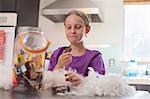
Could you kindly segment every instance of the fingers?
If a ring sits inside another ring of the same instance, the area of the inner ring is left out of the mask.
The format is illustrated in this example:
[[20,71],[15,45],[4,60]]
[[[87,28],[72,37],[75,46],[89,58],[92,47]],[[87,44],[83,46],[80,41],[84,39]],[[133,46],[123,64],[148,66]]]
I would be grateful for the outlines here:
[[72,59],[67,59],[63,61],[62,64],[63,67],[66,67],[71,63]]
[[72,59],[73,58],[69,56],[65,56],[67,57],[63,57],[61,60],[61,64],[62,62],[63,66],[67,66],[71,63]]
[[81,84],[81,80],[79,81],[72,82],[72,84],[75,86],[79,86],[77,85]]
[[69,47],[67,49],[66,47],[63,51],[64,53],[69,52],[71,52],[72,49]]
[[71,74],[67,76],[66,79],[67,81],[71,81],[71,82],[79,80],[77,79],[79,78],[75,76],[77,75]]
[[72,82],[72,84],[76,86],[80,84],[81,82],[81,78],[80,80],[79,76],[74,73],[69,73],[65,74],[66,77],[66,81],[68,81]]
[[72,57],[71,53],[69,52],[65,53],[63,50],[63,52],[60,56],[60,58],[64,60]]
[[65,67],[63,66],[68,66],[71,62],[72,61],[72,57],[70,53],[68,51],[67,53],[63,53],[63,54],[59,56],[58,63],[57,64],[62,67],[59,68]]
[[70,53],[65,53],[60,56],[64,59],[62,60],[68,59],[72,57]]
[[62,54],[59,56],[58,61],[54,69],[55,70],[68,66],[71,62],[72,60],[72,56],[70,52],[71,50],[72,49],[68,50],[70,49],[66,50],[63,50]]

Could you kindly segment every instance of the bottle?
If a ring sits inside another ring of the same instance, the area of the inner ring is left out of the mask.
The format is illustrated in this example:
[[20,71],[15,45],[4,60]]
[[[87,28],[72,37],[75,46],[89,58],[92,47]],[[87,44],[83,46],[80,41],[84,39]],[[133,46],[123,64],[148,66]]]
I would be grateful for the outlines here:
[[150,76],[150,64],[148,64],[146,68],[146,75]]
[[127,75],[130,77],[136,77],[137,75],[137,64],[136,60],[130,59],[132,60],[129,60],[128,66],[129,64],[128,71]]
[[36,27],[31,27],[23,26],[18,28],[18,34],[15,40],[14,58],[14,62],[13,71],[14,75],[13,76],[13,82],[14,88],[19,87],[25,87],[21,89],[25,89],[30,90],[32,91],[35,91],[41,88],[42,84],[43,73],[45,60],[45,51],[48,47],[50,43],[44,36],[43,33],[40,28]]

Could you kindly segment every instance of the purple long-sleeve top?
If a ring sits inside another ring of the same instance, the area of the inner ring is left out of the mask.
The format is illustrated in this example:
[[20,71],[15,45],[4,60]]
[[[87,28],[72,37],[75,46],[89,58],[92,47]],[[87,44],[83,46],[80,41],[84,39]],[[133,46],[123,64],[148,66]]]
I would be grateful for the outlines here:
[[[92,67],[94,70],[100,74],[104,75],[105,73],[105,68],[101,53],[98,51],[94,50],[90,50],[86,49],[86,53],[80,56],[72,56],[72,61],[69,65],[65,67],[66,70],[71,69],[75,69],[77,72],[78,73],[83,75],[86,76],[88,75],[88,67]],[[66,47],[61,47],[59,48],[53,52],[52,56],[51,54],[49,65],[48,70],[51,70],[52,71],[56,65],[58,61],[59,56],[61,55],[63,51]]]

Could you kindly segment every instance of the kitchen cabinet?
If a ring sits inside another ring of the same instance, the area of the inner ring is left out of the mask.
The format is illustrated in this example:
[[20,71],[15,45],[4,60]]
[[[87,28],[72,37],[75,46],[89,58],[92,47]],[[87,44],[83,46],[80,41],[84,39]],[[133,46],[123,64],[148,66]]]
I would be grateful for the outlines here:
[[38,26],[39,11],[39,6],[40,0],[17,0],[16,5],[16,10],[18,14],[18,19],[17,26]]
[[16,12],[18,15],[17,26],[38,26],[39,10],[39,6],[40,0],[0,0],[0,12]]
[[16,10],[16,0],[0,0],[0,11],[5,12],[17,11]]

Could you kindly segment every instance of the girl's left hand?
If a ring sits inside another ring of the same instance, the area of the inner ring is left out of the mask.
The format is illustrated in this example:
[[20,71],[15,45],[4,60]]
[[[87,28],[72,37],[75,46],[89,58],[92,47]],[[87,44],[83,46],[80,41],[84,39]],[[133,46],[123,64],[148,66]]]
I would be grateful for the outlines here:
[[66,78],[66,81],[70,81],[74,86],[76,86],[80,84],[81,84],[81,80],[77,74],[75,73],[71,73],[73,72],[65,74]]

